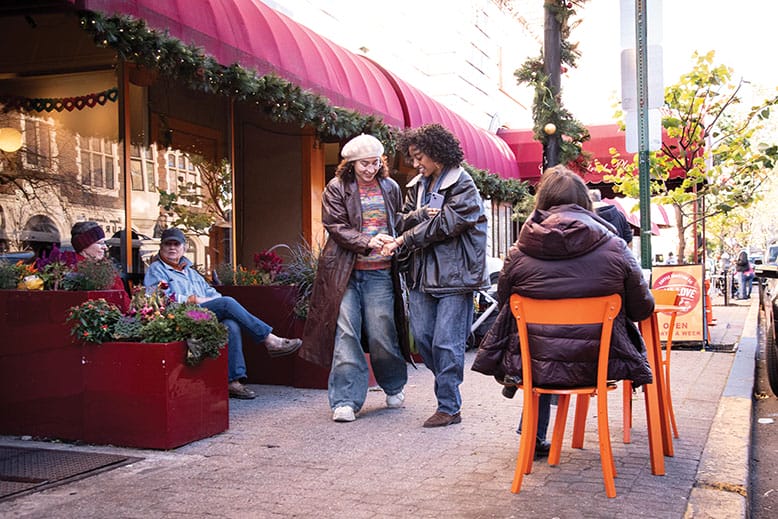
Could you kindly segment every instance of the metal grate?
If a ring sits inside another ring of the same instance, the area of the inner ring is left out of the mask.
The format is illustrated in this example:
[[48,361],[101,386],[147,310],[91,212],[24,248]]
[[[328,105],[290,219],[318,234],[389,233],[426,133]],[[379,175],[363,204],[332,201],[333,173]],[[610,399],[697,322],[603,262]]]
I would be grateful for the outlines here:
[[0,501],[28,492],[40,490],[92,475],[140,460],[141,458],[117,455],[67,450],[9,447],[0,447]]

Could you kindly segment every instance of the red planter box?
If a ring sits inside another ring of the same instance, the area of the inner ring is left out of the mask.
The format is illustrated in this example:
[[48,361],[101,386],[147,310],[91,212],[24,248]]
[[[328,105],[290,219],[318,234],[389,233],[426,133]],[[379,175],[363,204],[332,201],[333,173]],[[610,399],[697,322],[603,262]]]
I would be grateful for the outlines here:
[[83,347],[84,369],[84,430],[82,440],[91,443],[158,449],[171,449],[228,430],[229,418],[226,348],[217,359],[207,358],[195,367],[185,364],[186,346],[183,342],[169,343],[105,343],[99,346],[91,345]]
[[0,290],[0,395],[0,434],[27,435],[75,440],[81,439],[83,431],[82,409],[84,385],[81,362],[81,349],[72,340],[69,326],[65,321],[69,309],[89,299],[103,298],[119,305],[122,299],[122,291],[34,291]]
[[[302,338],[305,321],[296,317],[293,310],[296,296],[296,286],[220,286],[216,289],[224,296],[231,296],[239,302],[250,312],[271,326],[275,335],[288,338]],[[295,355],[275,358],[271,358],[263,345],[256,344],[249,334],[243,333],[244,354],[247,368],[247,382],[254,384],[285,385],[298,387],[327,388],[327,373],[321,373],[323,370],[300,359]],[[298,385],[298,369],[302,380],[310,382],[306,385]]]

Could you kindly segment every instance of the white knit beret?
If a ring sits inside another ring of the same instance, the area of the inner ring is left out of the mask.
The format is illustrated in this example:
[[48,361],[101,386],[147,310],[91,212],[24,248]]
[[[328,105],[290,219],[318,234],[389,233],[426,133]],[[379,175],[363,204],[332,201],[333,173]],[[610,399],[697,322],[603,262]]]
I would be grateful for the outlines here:
[[352,161],[369,158],[376,158],[382,156],[384,152],[384,146],[379,140],[371,135],[362,134],[347,142],[343,147],[341,151],[341,155],[345,160]]

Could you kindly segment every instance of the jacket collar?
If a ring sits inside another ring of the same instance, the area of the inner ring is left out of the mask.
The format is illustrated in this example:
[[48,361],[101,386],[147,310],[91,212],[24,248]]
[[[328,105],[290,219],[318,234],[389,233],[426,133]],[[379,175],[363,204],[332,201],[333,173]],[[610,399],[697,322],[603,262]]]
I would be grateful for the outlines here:
[[[443,177],[440,185],[440,189],[445,189],[455,184],[460,177],[464,169],[460,166],[456,166],[442,172]],[[411,188],[415,186],[423,186],[423,175],[418,174],[406,184],[406,187]]]

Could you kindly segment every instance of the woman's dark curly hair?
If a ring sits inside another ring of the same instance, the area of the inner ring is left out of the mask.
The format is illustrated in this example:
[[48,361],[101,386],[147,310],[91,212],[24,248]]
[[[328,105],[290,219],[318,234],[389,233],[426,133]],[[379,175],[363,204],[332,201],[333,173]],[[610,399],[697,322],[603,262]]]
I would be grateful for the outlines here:
[[436,162],[443,164],[445,169],[459,166],[464,158],[463,152],[457,138],[449,131],[439,124],[429,124],[413,129],[407,129],[402,132],[398,141],[398,148],[403,154],[406,160],[413,163],[409,151],[410,146],[414,145],[423,153]]
[[[355,174],[354,163],[357,161],[351,161],[343,159],[339,164],[336,170],[335,175],[339,177],[346,182],[350,182],[354,181],[356,177]],[[376,178],[385,178],[390,176],[388,165],[386,161],[386,156],[380,157],[381,162],[381,166],[376,174]]]

